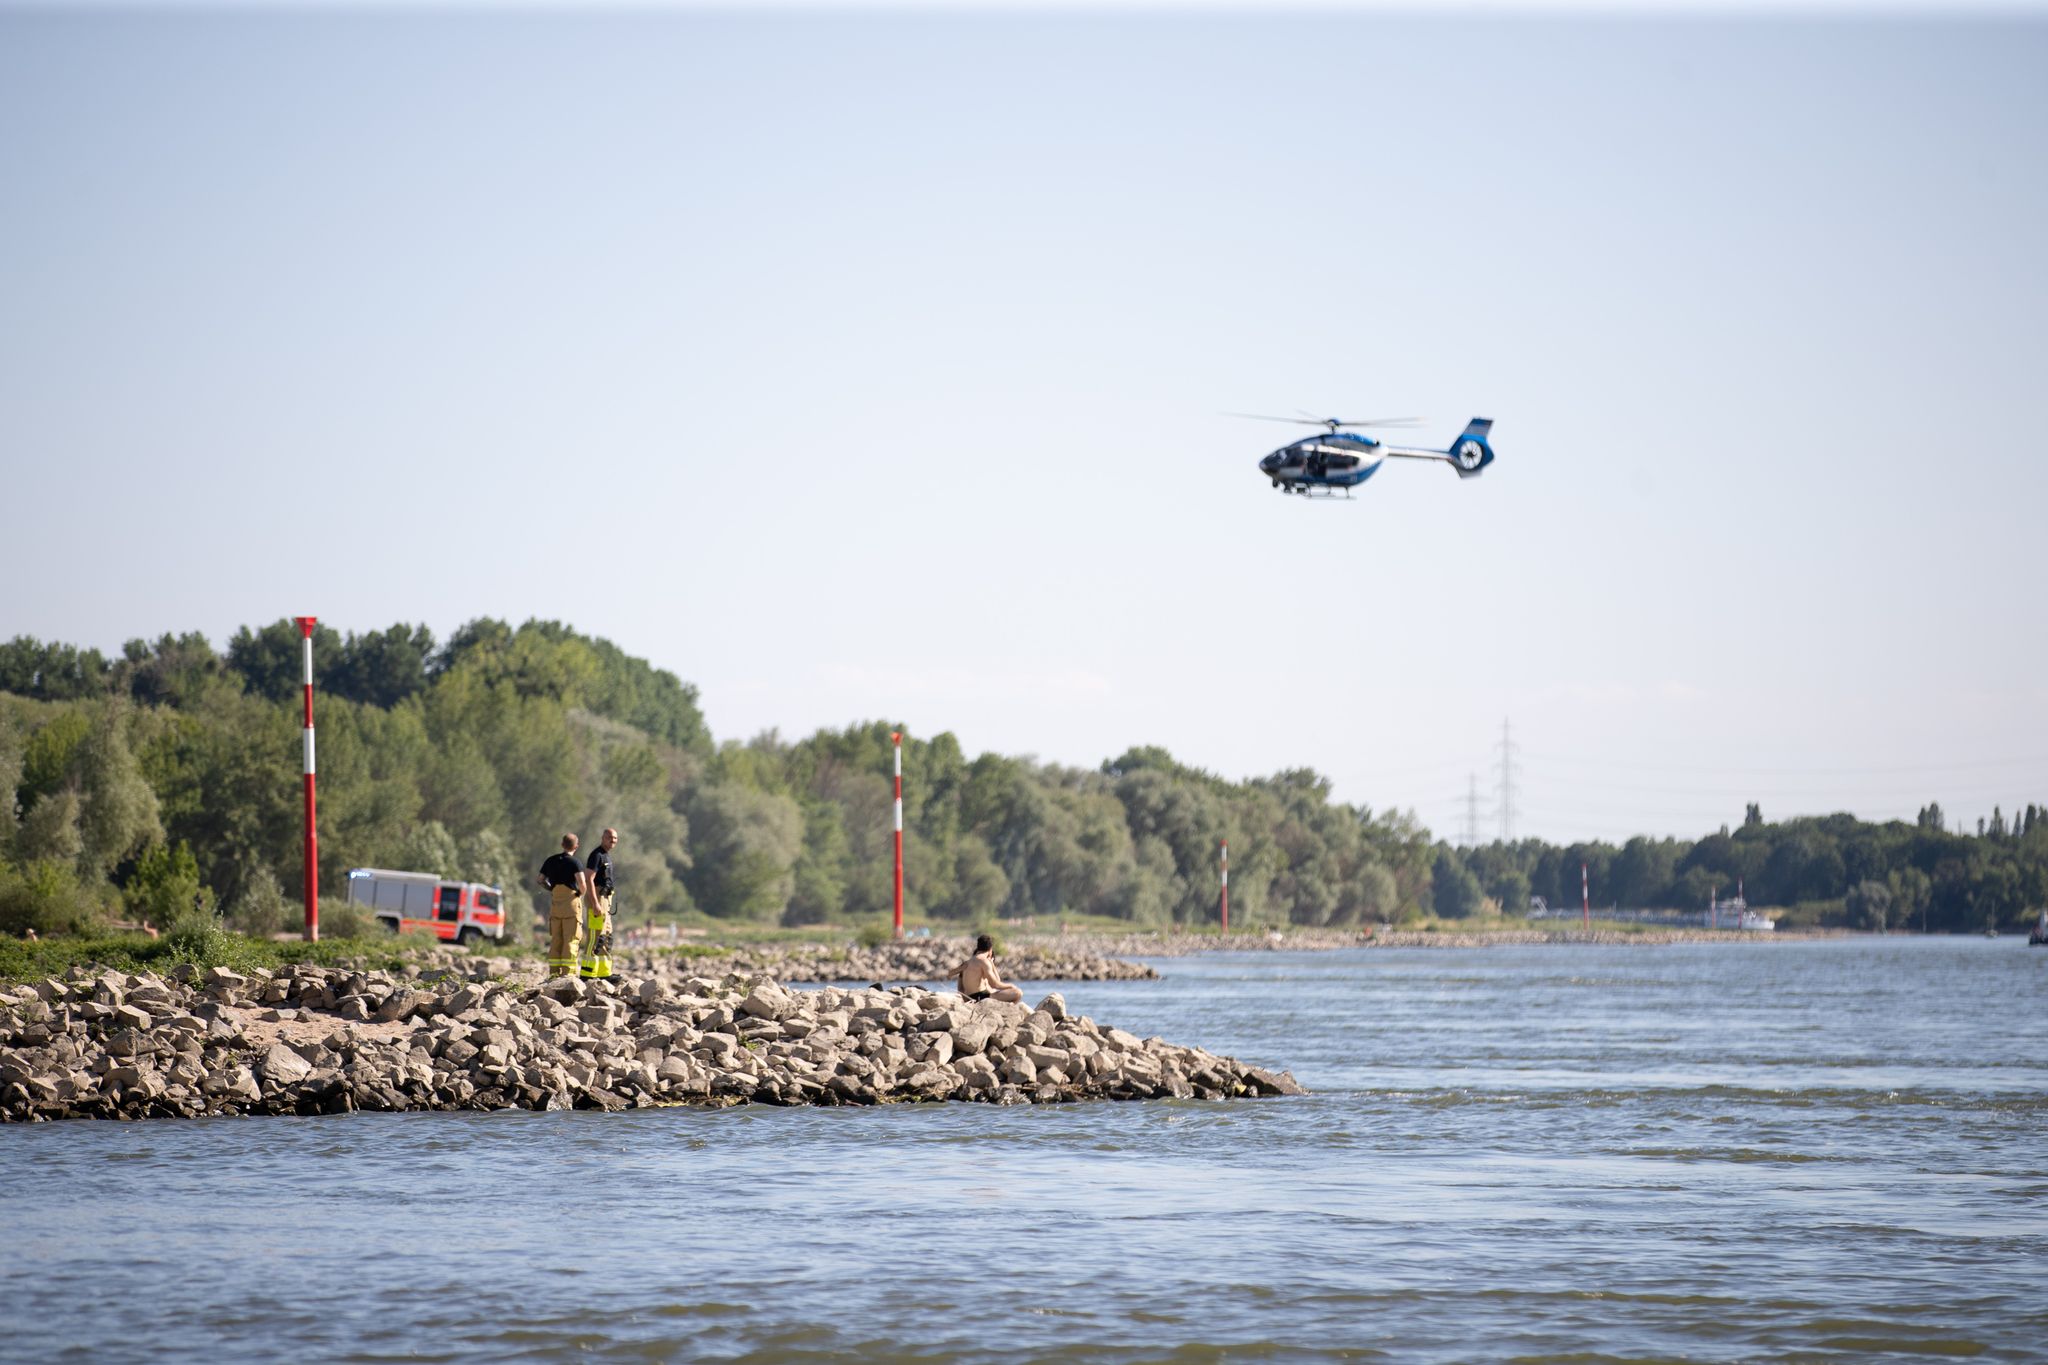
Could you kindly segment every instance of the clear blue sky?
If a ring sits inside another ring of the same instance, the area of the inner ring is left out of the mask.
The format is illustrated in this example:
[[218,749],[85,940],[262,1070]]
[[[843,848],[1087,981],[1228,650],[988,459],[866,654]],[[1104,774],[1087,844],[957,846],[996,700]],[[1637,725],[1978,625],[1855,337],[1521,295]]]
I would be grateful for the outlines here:
[[[0,467],[7,496],[0,630],[98,644],[313,612],[342,629],[537,616],[567,620],[695,681],[720,738],[896,717],[966,745],[1089,766],[1141,742],[1234,777],[1313,765],[1350,801],[1415,806],[1436,831],[1457,835],[1471,772],[1492,831],[1492,746],[1508,718],[1520,749],[1517,831],[1557,838],[1708,831],[1743,810],[1907,815],[1931,797],[1962,817],[2048,796],[2048,615],[2041,598],[2048,459],[2036,404],[2048,366],[2048,21],[1861,18],[1162,13],[318,12],[172,11],[0,12]],[[1499,464],[1472,482],[1430,465],[1388,468],[1352,506],[1305,506],[1268,490],[1253,463],[1289,431],[1217,415],[1301,407],[1347,415],[1426,414],[1439,440],[1475,413],[1494,417]]]

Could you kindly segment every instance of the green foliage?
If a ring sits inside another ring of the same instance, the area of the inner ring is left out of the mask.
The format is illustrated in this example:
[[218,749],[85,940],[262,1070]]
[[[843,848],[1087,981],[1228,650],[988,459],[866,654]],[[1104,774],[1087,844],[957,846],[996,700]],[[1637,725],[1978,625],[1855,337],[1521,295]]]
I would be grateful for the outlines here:
[[21,798],[26,805],[55,793],[70,782],[75,772],[75,757],[92,730],[91,714],[81,706],[60,711],[30,734],[23,757],[20,781]]
[[895,936],[892,922],[871,921],[861,925],[856,934],[856,941],[864,948],[878,948],[892,941]]
[[1846,898],[1846,911],[1850,927],[1883,933],[1886,929],[1892,898],[1890,889],[1886,883],[1873,880],[1863,880],[1850,889]]
[[801,846],[802,818],[795,802],[786,797],[735,786],[705,786],[690,791],[688,813],[696,861],[687,879],[692,898],[708,914],[721,919],[779,918],[794,889],[793,868]]
[[161,927],[195,914],[213,920],[214,894],[201,883],[198,866],[188,846],[182,842],[173,847],[158,843],[149,847],[138,859],[122,890],[130,918]]
[[[1742,885],[1756,906],[1815,903],[1874,926],[1880,886],[1886,926],[1951,930],[2017,926],[2048,897],[2048,820],[2029,802],[1992,813],[1981,839],[1950,832],[1936,804],[1911,823],[1870,824],[1835,815],[1769,822],[1753,804],[1740,825],[1693,841],[1649,838],[1557,846],[1531,840],[1443,850],[1411,813],[1337,803],[1326,778],[1303,769],[1235,782],[1184,764],[1158,747],[1135,747],[1092,771],[991,754],[969,757],[950,733],[920,738],[895,721],[874,719],[790,742],[773,732],[714,748],[691,686],[559,622],[465,624],[440,648],[422,625],[314,635],[320,732],[320,880],[328,935],[352,926],[343,899],[349,867],[402,865],[500,885],[515,936],[540,902],[533,871],[569,830],[589,848],[606,825],[619,828],[620,910],[635,917],[707,917],[729,934],[871,920],[892,898],[892,733],[903,734],[905,893],[913,916],[954,926],[1023,921],[1208,929],[1219,923],[1218,844],[1230,840],[1233,924],[1341,926],[1476,913],[1489,898],[1517,914],[1531,893],[1575,907],[1583,862],[1599,905],[1696,909]],[[132,913],[168,914],[191,880],[184,864],[160,876],[157,860],[188,849],[199,886],[237,927],[260,935],[294,927],[300,866],[300,634],[289,620],[239,631],[219,655],[196,633],[130,642],[119,660],[21,638],[0,649],[0,799],[0,863],[20,923],[92,923],[125,891]]]
[[110,665],[99,651],[54,643],[46,644],[21,635],[0,646],[0,690],[39,700],[64,701],[103,696],[107,690]]
[[1448,919],[1464,919],[1478,912],[1484,899],[1484,894],[1477,877],[1467,868],[1454,850],[1447,846],[1439,851],[1432,873],[1432,907],[1438,916]]
[[18,855],[23,861],[45,861],[75,864],[80,861],[84,845],[80,827],[81,799],[76,791],[67,789],[43,797],[31,806],[24,817],[15,841]]
[[374,916],[364,908],[343,900],[328,900],[323,898],[319,907],[320,932],[323,938],[330,936],[340,939],[361,939],[382,932]]
[[129,746],[127,736],[128,703],[119,699],[102,703],[90,731],[74,755],[75,779],[83,797],[79,823],[82,846],[80,856],[81,871],[102,876],[151,842],[163,839],[158,800]]
[[102,927],[108,916],[104,887],[80,877],[70,859],[35,859],[21,866],[0,862],[0,934],[22,935],[32,930],[43,937],[92,933]]
[[455,839],[438,820],[425,820],[412,825],[401,838],[391,866],[398,870],[428,872],[444,878],[459,879],[464,859]]
[[240,937],[229,932],[218,915],[209,910],[189,908],[170,921],[170,927],[160,937],[173,958],[179,961],[213,964],[224,962],[238,950]]
[[13,855],[18,835],[18,794],[23,768],[22,758],[23,736],[20,728],[5,710],[0,710],[0,861]]
[[261,938],[302,928],[303,905],[287,900],[277,879],[267,866],[259,865],[244,878],[240,895],[225,911],[224,920],[231,930]]
[[224,684],[227,674],[226,661],[219,657],[202,634],[193,631],[182,635],[163,634],[153,645],[139,639],[126,643],[123,661],[115,668],[114,688],[118,692],[125,691],[137,704],[147,706],[184,706],[193,703],[208,690]]

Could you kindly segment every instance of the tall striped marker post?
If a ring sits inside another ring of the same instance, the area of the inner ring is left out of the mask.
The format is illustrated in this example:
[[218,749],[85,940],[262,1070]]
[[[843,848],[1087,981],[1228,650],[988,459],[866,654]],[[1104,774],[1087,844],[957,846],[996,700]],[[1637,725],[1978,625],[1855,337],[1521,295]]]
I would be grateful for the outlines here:
[[1221,872],[1221,932],[1226,936],[1229,932],[1228,862],[1228,846],[1227,839],[1221,842],[1220,854]]
[[302,632],[304,701],[303,762],[305,814],[304,860],[305,939],[309,942],[318,942],[317,843],[315,785],[315,736],[313,716],[313,650],[312,637],[317,618],[310,616],[294,617]]
[[1589,883],[1586,863],[1582,861],[1582,927],[1590,930],[1590,910]]
[[894,936],[900,938],[903,933],[903,821],[901,731],[891,734],[894,751],[894,905],[893,928]]

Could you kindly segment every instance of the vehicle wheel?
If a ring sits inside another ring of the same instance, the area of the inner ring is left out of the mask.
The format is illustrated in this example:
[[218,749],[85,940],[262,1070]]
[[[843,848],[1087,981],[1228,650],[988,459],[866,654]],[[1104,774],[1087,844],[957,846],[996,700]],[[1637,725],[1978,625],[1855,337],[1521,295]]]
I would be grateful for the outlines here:
[[395,937],[400,931],[399,921],[386,919],[379,919],[378,922],[386,931]]
[[465,927],[460,930],[456,938],[457,945],[466,948],[480,936],[479,931],[473,927]]

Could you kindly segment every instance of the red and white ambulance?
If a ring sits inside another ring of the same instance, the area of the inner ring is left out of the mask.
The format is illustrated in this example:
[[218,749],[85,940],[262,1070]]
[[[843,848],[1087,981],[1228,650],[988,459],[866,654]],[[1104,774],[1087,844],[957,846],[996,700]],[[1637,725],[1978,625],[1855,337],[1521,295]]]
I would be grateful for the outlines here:
[[348,903],[366,908],[393,934],[426,928],[442,939],[467,945],[479,938],[502,939],[506,925],[502,891],[499,887],[447,879],[434,874],[359,867],[348,872]]

